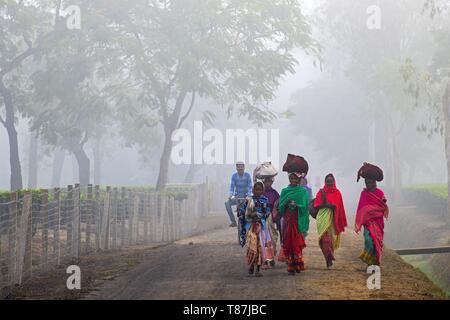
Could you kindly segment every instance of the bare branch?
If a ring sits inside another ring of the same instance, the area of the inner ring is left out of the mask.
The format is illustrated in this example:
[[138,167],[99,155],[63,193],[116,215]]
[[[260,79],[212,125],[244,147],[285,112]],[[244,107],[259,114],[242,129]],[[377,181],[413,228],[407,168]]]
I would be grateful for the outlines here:
[[0,72],[0,79],[2,79],[6,74],[10,72],[16,68],[27,58],[35,53],[36,49],[34,48],[28,48],[27,50],[15,58],[3,69]]
[[[2,79],[5,75],[13,70],[19,66],[26,59],[32,55],[35,54],[38,49],[39,46],[35,47],[32,46],[32,42],[24,36],[24,40],[28,47],[28,49],[24,52],[13,59],[5,68],[0,71],[0,79]],[[46,39],[47,38],[53,33],[54,33],[56,29],[56,25],[55,24],[55,29],[47,33],[37,40],[36,42],[39,43]],[[62,0],[58,0],[57,9],[57,15],[58,17],[59,13],[62,3]]]

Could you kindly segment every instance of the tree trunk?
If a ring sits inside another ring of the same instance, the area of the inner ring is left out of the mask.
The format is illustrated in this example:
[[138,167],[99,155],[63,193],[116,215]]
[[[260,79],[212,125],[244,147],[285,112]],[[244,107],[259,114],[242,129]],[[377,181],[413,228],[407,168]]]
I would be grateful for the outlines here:
[[4,84],[2,79],[0,79],[0,93],[2,96],[6,111],[6,115],[4,125],[6,129],[8,134],[10,157],[10,167],[11,171],[10,182],[10,190],[15,191],[23,188],[21,168],[19,153],[17,133],[14,122],[15,118],[13,101],[11,92],[6,88]]
[[168,181],[169,166],[170,162],[170,157],[173,144],[171,137],[174,130],[174,127],[169,124],[164,124],[165,138],[164,146],[162,154],[160,160],[159,172],[156,187],[157,190],[161,190],[165,188]]
[[173,133],[182,123],[185,120],[192,110],[195,100],[195,92],[192,92],[192,99],[191,104],[188,110],[184,116],[180,118],[181,113],[184,101],[188,92],[187,90],[183,89],[178,96],[173,110],[172,114],[167,114],[168,106],[164,106],[164,120],[162,123],[164,128],[165,138],[164,146],[162,154],[160,160],[160,167],[156,187],[158,191],[164,189],[168,181],[168,177],[169,169],[170,159],[173,143],[171,138]]
[[28,170],[28,188],[33,189],[37,188],[38,182],[38,150],[39,140],[37,134],[30,132],[29,139],[29,147]]
[[53,161],[52,172],[52,177],[51,186],[54,187],[59,187],[61,183],[61,175],[65,159],[65,152],[60,149],[56,149],[55,152]]
[[447,85],[443,98],[443,106],[444,122],[445,126],[444,127],[445,131],[444,135],[445,139],[445,150],[447,166],[447,186],[448,190],[447,203],[447,224],[450,225],[450,85]]
[[90,182],[90,161],[87,155],[84,150],[83,145],[79,145],[75,146],[72,151],[77,161],[78,167],[79,178],[79,182],[81,186],[87,186]]
[[102,177],[101,170],[102,161],[101,148],[101,139],[97,139],[95,143],[93,150],[94,162],[93,166],[94,172],[94,184],[96,185],[100,185],[101,183],[101,175]]

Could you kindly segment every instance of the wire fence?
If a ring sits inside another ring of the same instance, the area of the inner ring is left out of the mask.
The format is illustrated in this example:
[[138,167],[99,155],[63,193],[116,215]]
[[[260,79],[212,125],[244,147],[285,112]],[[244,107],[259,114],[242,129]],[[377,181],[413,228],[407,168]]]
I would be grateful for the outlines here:
[[6,297],[16,285],[22,284],[33,277],[36,273],[67,262],[76,263],[81,256],[101,251],[117,249],[140,244],[175,241],[189,236],[195,231],[200,220],[209,213],[210,193],[207,182],[202,184],[180,185],[173,186],[162,192],[141,188],[117,188],[94,186],[81,187],[77,185],[36,192],[12,192],[8,198],[0,198],[0,298]]

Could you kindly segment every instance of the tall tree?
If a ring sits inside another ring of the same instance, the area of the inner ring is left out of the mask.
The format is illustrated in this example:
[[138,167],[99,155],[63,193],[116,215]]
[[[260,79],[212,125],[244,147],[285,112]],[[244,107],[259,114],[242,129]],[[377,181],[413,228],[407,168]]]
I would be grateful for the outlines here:
[[34,72],[32,77],[35,91],[35,102],[39,104],[39,108],[31,108],[27,115],[31,117],[34,129],[47,144],[67,150],[73,154],[78,164],[79,180],[80,184],[85,185],[90,183],[91,162],[86,152],[85,147],[89,139],[99,137],[104,129],[105,119],[110,116],[107,100],[104,93],[104,83],[98,77],[98,67],[102,58],[99,54],[99,43],[96,33],[97,29],[96,22],[87,14],[83,14],[83,28],[79,30],[61,29],[51,46],[47,46],[42,53],[42,59],[45,67]]
[[266,0],[252,1],[230,0],[204,0],[120,1],[102,0],[92,4],[102,9],[99,13],[108,20],[107,25],[114,29],[113,45],[118,63],[114,63],[135,88],[139,88],[139,96],[162,129],[164,138],[157,182],[157,189],[163,189],[167,182],[172,143],[171,135],[182,124],[196,105],[197,97],[209,98],[223,107],[223,114],[230,115],[234,113],[247,117],[258,124],[274,119],[276,114],[268,108],[281,77],[288,72],[293,73],[296,61],[291,53],[294,48],[300,47],[308,53],[318,56],[319,48],[311,36],[311,28],[302,12],[299,2],[292,0]]
[[53,36],[54,31],[58,25],[61,6],[62,1],[29,1],[5,0],[0,3],[0,23],[1,27],[0,34],[0,92],[5,110],[4,117],[0,117],[0,121],[6,129],[9,141],[11,174],[10,185],[12,190],[22,189],[23,185],[18,143],[15,122],[18,111],[17,101],[22,93],[21,80],[27,80],[27,76],[22,74],[21,68],[24,62],[31,57],[36,57],[43,48]]
[[[368,22],[371,18],[367,12],[368,8],[373,7],[373,2],[366,0],[353,3],[338,0],[325,3],[325,24],[334,44],[343,53],[340,65],[343,72],[368,97],[364,110],[367,124],[374,123],[376,118],[383,120],[376,123],[377,130],[382,130],[385,136],[385,152],[389,166],[387,172],[389,182],[394,191],[394,198],[398,199],[401,195],[402,177],[402,161],[399,143],[399,138],[406,123],[410,120],[412,99],[403,90],[403,81],[399,71],[406,57],[412,56],[425,63],[431,59],[421,50],[423,46],[432,45],[427,32],[428,21],[420,15],[423,5],[423,0],[406,0],[392,1],[382,0],[377,3],[379,10],[380,28],[368,26]],[[337,61],[331,56],[332,63]]]
[[[401,70],[406,86],[405,91],[415,98],[417,107],[425,107],[429,116],[418,126],[418,130],[428,134],[428,136],[439,134],[444,137],[444,144],[447,163],[447,178],[448,188],[450,191],[450,58],[449,54],[450,50],[450,3],[445,1],[434,0],[426,0],[424,8],[424,13],[429,13],[435,24],[434,27],[429,29],[430,36],[434,41],[436,46],[431,47],[433,59],[431,64],[425,65],[412,58],[407,58]],[[450,225],[450,192],[448,198],[448,222]]]

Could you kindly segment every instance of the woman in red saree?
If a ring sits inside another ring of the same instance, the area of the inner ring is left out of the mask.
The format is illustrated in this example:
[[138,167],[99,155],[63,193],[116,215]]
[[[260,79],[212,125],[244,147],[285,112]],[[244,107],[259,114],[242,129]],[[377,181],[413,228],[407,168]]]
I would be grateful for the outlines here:
[[380,265],[383,247],[384,229],[384,218],[388,219],[389,209],[386,203],[387,201],[382,190],[378,188],[375,179],[366,178],[365,180],[366,188],[361,193],[356,216],[355,225],[355,230],[358,234],[364,225],[364,233],[365,247],[360,255],[360,259],[369,265]]
[[[334,253],[340,246],[340,234],[345,231],[345,227],[347,226],[347,221],[342,196],[340,190],[337,188],[334,176],[330,173],[325,178],[325,184],[323,189],[319,190],[314,201],[314,207],[319,209],[316,219],[316,222],[319,240],[319,244],[326,261],[327,268],[330,268],[335,260]],[[326,199],[322,199],[324,195]]]

